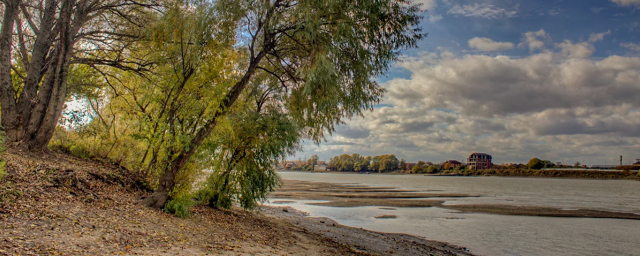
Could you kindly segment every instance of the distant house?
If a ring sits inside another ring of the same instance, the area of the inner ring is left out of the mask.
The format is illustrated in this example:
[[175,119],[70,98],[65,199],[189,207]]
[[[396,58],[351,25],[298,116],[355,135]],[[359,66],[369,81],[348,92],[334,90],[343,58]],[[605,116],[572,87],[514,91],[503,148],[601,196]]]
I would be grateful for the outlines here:
[[484,153],[472,153],[467,160],[467,168],[476,170],[483,169],[489,169],[493,166],[492,161],[492,156],[488,154]]
[[317,164],[319,166],[327,166],[327,165],[326,161],[317,161],[316,165]]
[[448,160],[444,162],[443,165],[449,164],[449,168],[453,169],[458,168],[462,166],[462,163],[456,160]]
[[418,163],[405,163],[405,170],[409,170],[408,171],[412,170],[412,168]]

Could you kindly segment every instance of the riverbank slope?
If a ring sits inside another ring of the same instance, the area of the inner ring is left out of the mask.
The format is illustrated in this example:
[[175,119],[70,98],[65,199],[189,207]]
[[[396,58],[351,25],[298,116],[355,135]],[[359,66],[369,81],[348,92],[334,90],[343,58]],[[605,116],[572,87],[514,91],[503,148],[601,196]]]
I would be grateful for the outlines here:
[[[249,212],[238,209],[218,210],[202,206],[194,207],[192,216],[183,219],[139,204],[141,199],[150,193],[135,174],[113,165],[79,159],[59,154],[33,155],[29,156],[16,153],[6,153],[1,157],[6,160],[6,174],[0,181],[0,255],[112,255],[116,254],[135,255],[379,255],[414,255],[418,252],[436,255],[469,255],[464,249],[405,235],[377,233],[341,226],[330,221],[305,217],[301,214],[275,207],[268,207],[260,212]],[[367,244],[378,245],[371,248]]]

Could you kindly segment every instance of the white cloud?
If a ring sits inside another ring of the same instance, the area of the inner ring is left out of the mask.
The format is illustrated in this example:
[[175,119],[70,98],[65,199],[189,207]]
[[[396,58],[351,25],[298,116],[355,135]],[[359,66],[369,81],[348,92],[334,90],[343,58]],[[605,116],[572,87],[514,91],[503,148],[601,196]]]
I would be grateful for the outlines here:
[[422,9],[430,11],[434,9],[437,5],[437,4],[436,0],[413,0],[414,3],[418,4],[422,4]]
[[639,6],[640,8],[640,0],[611,0],[611,2],[615,3],[621,6],[633,6],[631,5]]
[[[413,74],[408,79],[396,78],[383,84],[388,90],[383,102],[391,106],[378,108],[362,117],[347,121],[347,127],[339,129],[329,143],[320,145],[316,151],[326,158],[342,153],[372,155],[392,153],[409,161],[425,160],[437,162],[449,159],[464,160],[473,150],[492,154],[496,163],[517,161],[524,162],[533,157],[569,163],[586,160],[588,164],[602,164],[620,155],[636,157],[640,136],[640,93],[640,57],[609,56],[603,59],[589,59],[595,48],[590,42],[573,42],[568,40],[555,44],[555,48],[523,57],[495,56],[476,54],[458,56],[450,52],[424,53],[416,57],[407,58],[400,65]],[[538,31],[535,38],[544,37],[546,33]]]
[[422,9],[427,11],[429,21],[434,22],[440,21],[443,17],[443,16],[435,12],[435,8],[436,9],[438,5],[436,0],[413,0],[414,3],[418,4],[422,4]]
[[570,58],[587,58],[591,57],[595,49],[592,44],[587,42],[583,42],[575,44],[568,40],[563,41],[555,46],[561,49],[561,53],[563,57]]
[[514,44],[510,42],[496,42],[489,38],[480,37],[471,38],[468,42],[469,47],[483,51],[502,51],[512,49],[514,46]]
[[640,51],[640,44],[628,43],[622,43],[621,46],[626,48],[632,51]]
[[488,117],[499,115],[522,114],[543,111],[550,108],[601,107],[625,103],[635,107],[640,107],[640,93],[631,93],[640,89],[640,58],[613,56],[601,60],[575,59],[562,52],[546,52],[522,58],[513,58],[506,56],[467,55],[453,59],[443,60],[435,65],[424,64],[408,66],[413,74],[412,79],[393,79],[388,94],[388,103],[408,107],[418,105],[427,106],[432,109],[443,108],[457,109],[465,115]]
[[518,13],[517,9],[508,10],[503,8],[498,7],[494,5],[482,3],[482,4],[476,3],[472,5],[461,5],[457,4],[452,6],[447,13],[460,15],[470,17],[478,17],[490,19],[507,18],[515,17]]
[[434,22],[436,22],[442,19],[443,17],[442,15],[436,14],[430,14],[429,17],[429,21]]
[[541,50],[545,49],[545,41],[549,41],[551,40],[550,36],[546,33],[544,29],[542,29],[538,31],[530,31],[523,34],[523,40],[518,46],[521,48],[527,48],[532,52],[536,50]]
[[594,43],[600,41],[602,41],[604,38],[604,36],[612,34],[611,33],[610,29],[609,31],[601,33],[597,33],[591,34],[589,38],[589,42]]

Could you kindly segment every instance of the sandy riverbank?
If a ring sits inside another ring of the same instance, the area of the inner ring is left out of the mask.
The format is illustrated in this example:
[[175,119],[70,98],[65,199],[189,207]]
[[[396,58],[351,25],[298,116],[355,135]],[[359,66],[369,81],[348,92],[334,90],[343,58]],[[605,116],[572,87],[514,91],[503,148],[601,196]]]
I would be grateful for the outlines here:
[[145,207],[140,204],[140,198],[148,196],[149,191],[136,187],[135,177],[131,177],[126,171],[103,163],[88,161],[58,154],[35,156],[6,153],[1,157],[7,161],[7,175],[0,180],[0,255],[306,255],[430,255],[469,255],[464,249],[405,235],[377,233],[343,226],[327,219],[309,218],[294,210],[268,206],[256,212],[245,211],[240,209],[218,210],[203,206],[194,206],[191,217],[179,218],[159,210]]

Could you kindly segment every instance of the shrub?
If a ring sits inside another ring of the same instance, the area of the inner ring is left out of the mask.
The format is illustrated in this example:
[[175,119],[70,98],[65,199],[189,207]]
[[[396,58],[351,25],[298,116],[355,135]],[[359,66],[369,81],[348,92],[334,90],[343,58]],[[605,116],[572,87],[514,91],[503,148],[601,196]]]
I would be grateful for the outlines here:
[[182,196],[180,197],[179,197],[169,201],[166,205],[164,209],[165,212],[173,214],[181,218],[183,218],[187,217],[191,215],[191,207],[197,203],[189,196]]
[[91,154],[87,148],[83,145],[79,144],[81,145],[72,145],[69,149],[69,153],[73,156],[80,158],[88,159],[91,158]]

